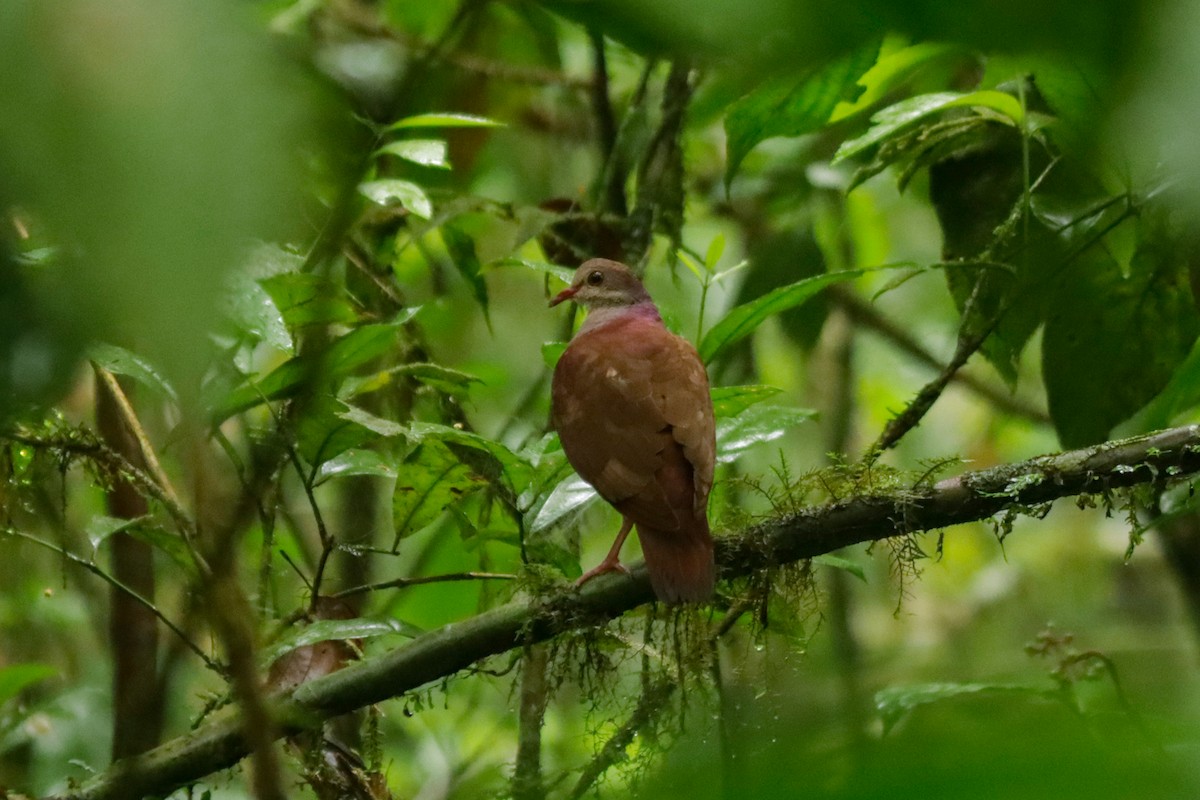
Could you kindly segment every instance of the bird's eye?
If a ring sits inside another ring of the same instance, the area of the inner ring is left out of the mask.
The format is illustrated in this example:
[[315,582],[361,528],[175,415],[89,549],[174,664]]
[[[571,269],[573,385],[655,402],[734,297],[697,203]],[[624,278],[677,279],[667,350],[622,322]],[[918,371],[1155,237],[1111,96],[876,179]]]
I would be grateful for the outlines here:
[[599,286],[603,281],[603,274],[599,271],[593,271],[588,274],[586,281],[590,286]]

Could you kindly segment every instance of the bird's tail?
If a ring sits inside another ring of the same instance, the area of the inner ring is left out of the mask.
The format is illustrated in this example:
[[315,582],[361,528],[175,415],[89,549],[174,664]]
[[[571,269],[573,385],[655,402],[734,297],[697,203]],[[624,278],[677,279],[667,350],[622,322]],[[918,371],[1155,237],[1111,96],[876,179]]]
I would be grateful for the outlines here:
[[689,602],[701,602],[710,598],[714,592],[715,580],[714,547],[707,521],[702,516],[691,530],[665,531],[638,525],[637,529],[650,580],[656,595],[660,601],[670,604]]

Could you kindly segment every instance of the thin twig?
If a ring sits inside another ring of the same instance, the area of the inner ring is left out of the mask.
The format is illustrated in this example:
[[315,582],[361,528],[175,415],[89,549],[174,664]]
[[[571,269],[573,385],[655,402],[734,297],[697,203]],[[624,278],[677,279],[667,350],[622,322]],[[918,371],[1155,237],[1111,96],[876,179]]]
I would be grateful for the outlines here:
[[[58,545],[31,534],[9,527],[0,528],[0,534],[25,540],[51,551],[84,568],[142,605],[156,617],[181,640],[184,645],[201,659],[207,667],[223,677],[226,673],[224,667],[207,656],[200,647],[189,638],[182,628],[165,615],[154,603],[120,581],[90,560],[84,558]],[[130,520],[131,525],[139,520]]]
[[93,440],[85,441],[54,437],[48,438],[17,430],[0,434],[0,438],[41,449],[54,450],[90,458],[101,466],[118,473],[125,477],[142,491],[163,505],[175,522],[191,552],[193,558],[202,575],[208,574],[210,568],[195,546],[197,527],[189,513],[173,495],[169,494],[149,475],[120,454],[100,442]]
[[519,576],[513,574],[469,571],[465,572],[408,578],[401,578],[349,588],[327,596],[336,599],[376,591],[394,588],[406,588],[411,586],[447,582],[456,582],[478,580],[516,580]]
[[[826,296],[841,309],[857,324],[878,334],[899,349],[924,365],[940,370],[943,366],[942,362],[928,350],[912,335],[869,303],[843,287],[834,285],[826,289]],[[1044,410],[1021,398],[1008,393],[1003,389],[968,372],[959,371],[953,374],[952,380],[963,385],[1003,411],[1040,424],[1047,424],[1051,421]]]

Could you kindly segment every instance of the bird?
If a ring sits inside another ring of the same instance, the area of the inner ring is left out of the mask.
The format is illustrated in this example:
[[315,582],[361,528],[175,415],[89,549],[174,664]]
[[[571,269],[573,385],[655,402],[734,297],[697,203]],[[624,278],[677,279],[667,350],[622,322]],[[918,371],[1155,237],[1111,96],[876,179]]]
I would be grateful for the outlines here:
[[586,309],[587,317],[562,354],[554,370],[551,391],[551,420],[568,460],[580,477],[621,514],[624,521],[606,558],[578,579],[577,586],[607,571],[629,572],[619,560],[620,549],[635,525],[655,597],[667,604],[702,602],[713,596],[715,581],[714,547],[706,512],[713,479],[716,446],[714,416],[707,373],[694,345],[667,329],[652,298],[636,275],[623,263],[595,257],[578,267],[569,286],[550,300],[551,308],[569,299]]

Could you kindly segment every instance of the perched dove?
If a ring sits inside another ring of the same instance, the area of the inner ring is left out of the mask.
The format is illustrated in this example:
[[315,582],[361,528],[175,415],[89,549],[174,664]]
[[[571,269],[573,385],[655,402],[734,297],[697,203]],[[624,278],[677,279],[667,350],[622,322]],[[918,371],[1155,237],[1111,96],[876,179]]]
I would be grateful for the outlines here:
[[555,367],[552,389],[552,419],[568,459],[582,478],[623,515],[623,524],[607,557],[578,580],[580,584],[604,572],[626,570],[619,560],[620,549],[631,528],[636,525],[651,583],[658,598],[667,603],[704,601],[714,593],[714,550],[707,517],[707,502],[713,479],[715,455],[714,417],[706,372],[693,345],[666,329],[653,301],[637,277],[623,264],[605,259],[592,259],[579,266],[570,285],[551,300],[551,307],[570,298],[588,310],[586,319]]

